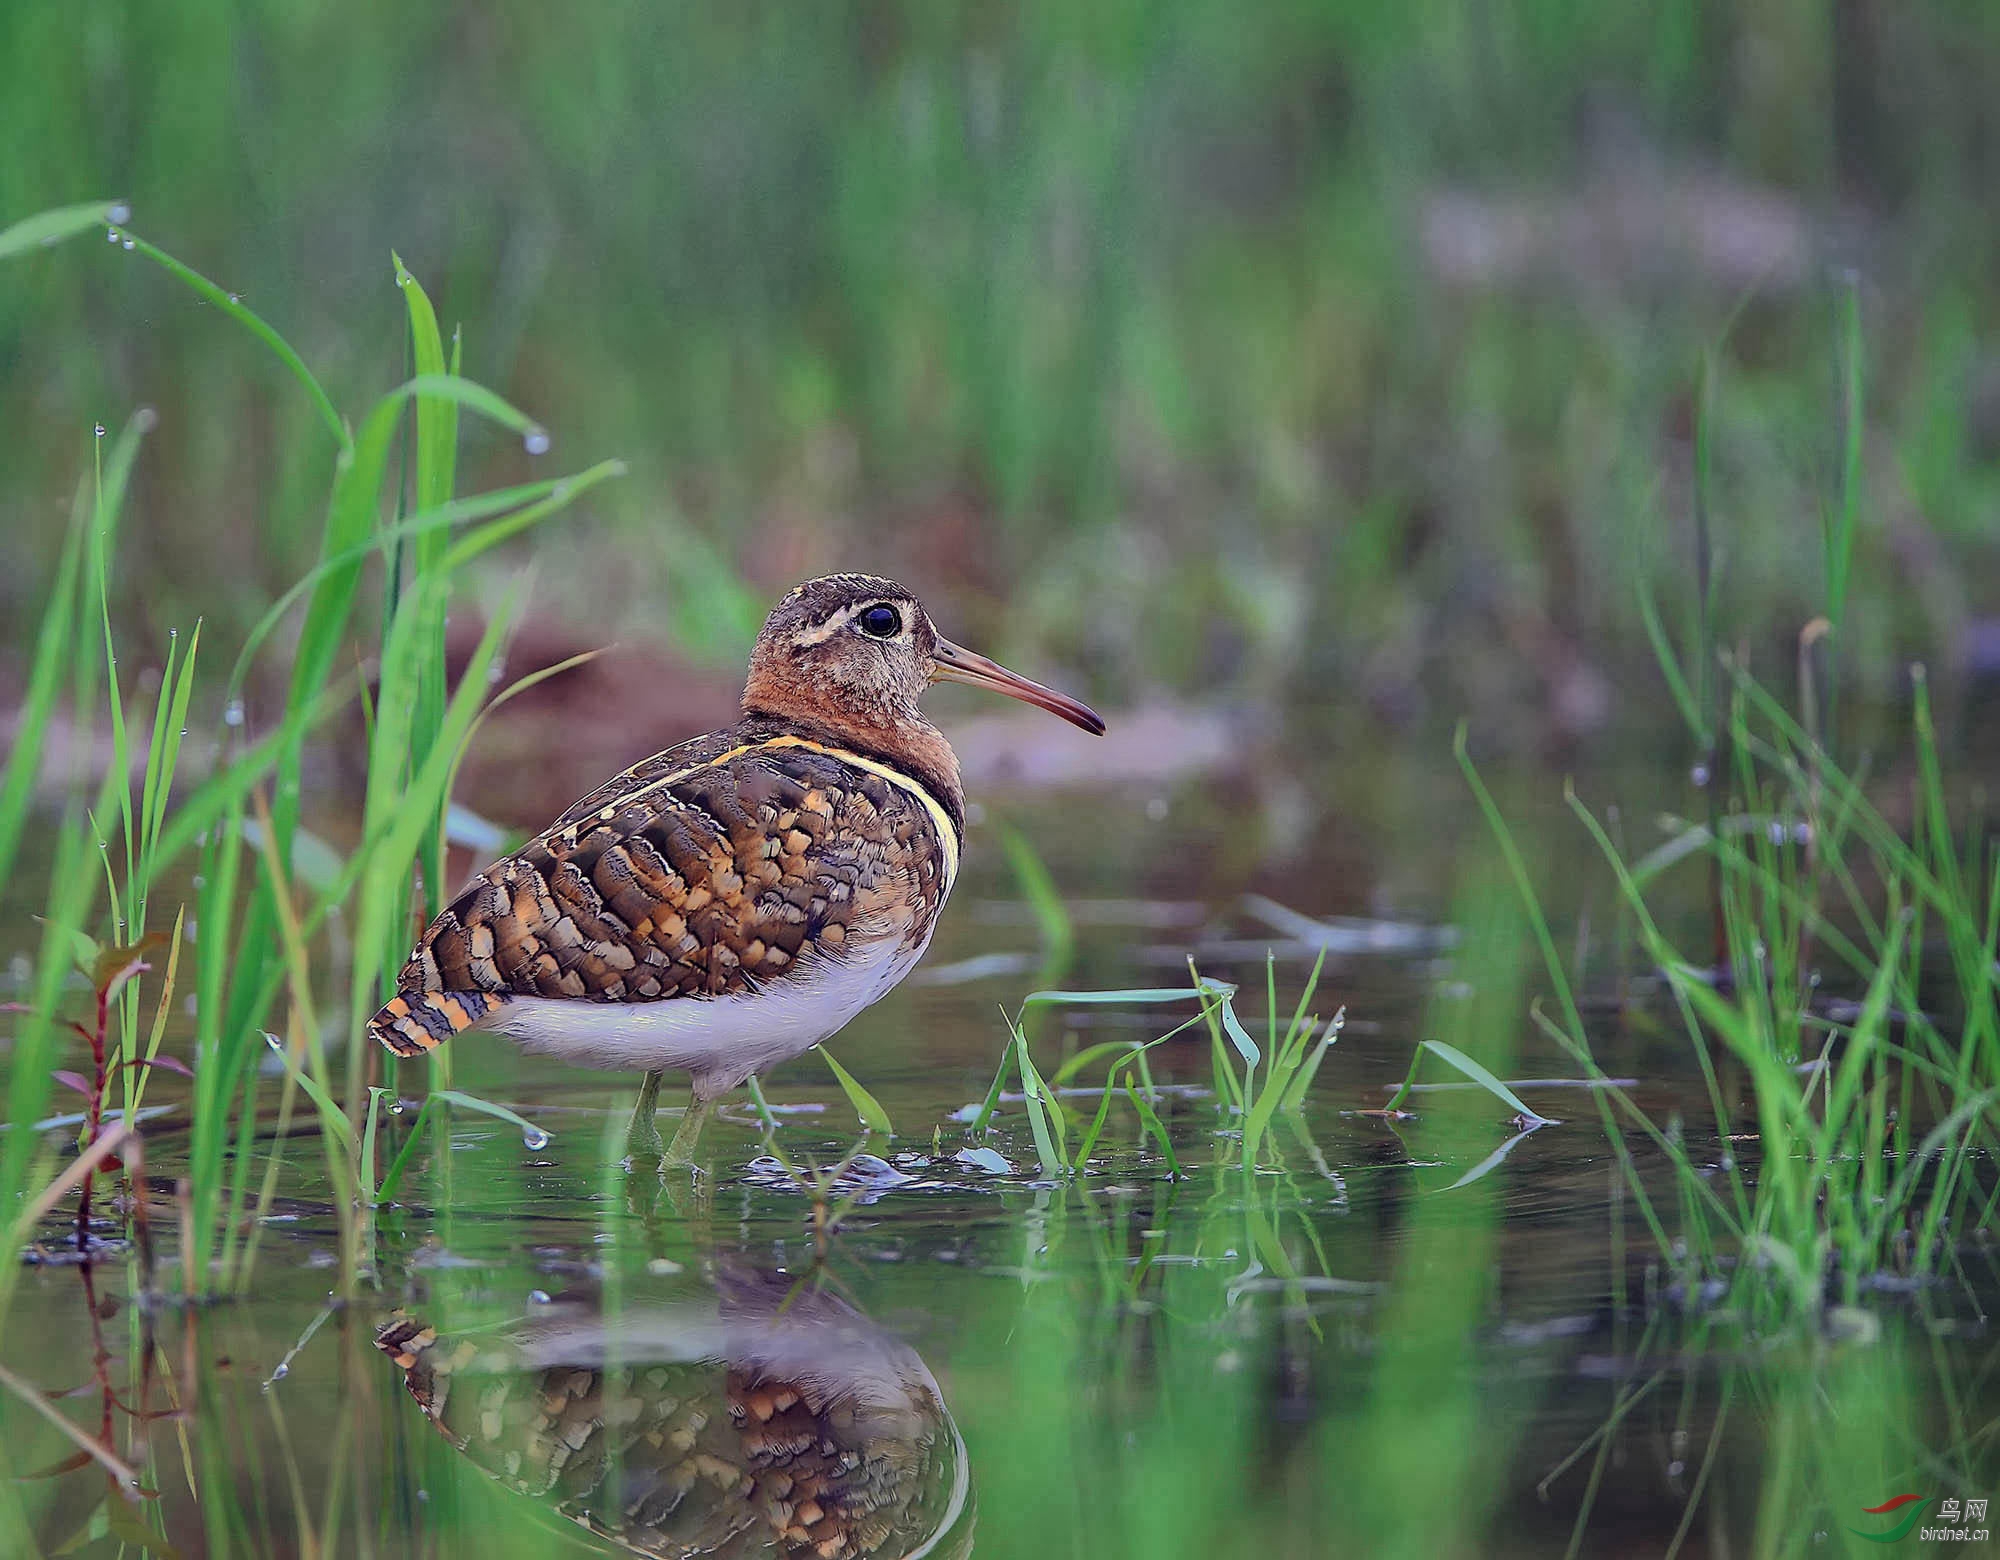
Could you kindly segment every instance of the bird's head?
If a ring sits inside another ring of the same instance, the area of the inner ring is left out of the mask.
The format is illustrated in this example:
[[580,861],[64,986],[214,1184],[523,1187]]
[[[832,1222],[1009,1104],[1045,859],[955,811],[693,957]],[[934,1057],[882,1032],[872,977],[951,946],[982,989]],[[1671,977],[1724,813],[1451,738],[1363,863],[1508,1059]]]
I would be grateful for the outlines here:
[[827,729],[873,751],[893,752],[935,730],[918,710],[922,693],[935,681],[954,681],[994,690],[1048,711],[1095,735],[1104,733],[1104,721],[1088,706],[957,645],[940,634],[914,593],[896,582],[868,575],[838,574],[809,580],[789,593],[770,613],[753,648],[743,700],[745,714],[801,723]]

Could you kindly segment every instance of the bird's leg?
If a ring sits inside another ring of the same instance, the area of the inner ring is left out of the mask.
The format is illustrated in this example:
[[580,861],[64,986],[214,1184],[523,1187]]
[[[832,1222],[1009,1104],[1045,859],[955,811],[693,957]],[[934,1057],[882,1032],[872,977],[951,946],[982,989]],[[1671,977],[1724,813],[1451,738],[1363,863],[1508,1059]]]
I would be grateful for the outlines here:
[[666,1163],[694,1167],[693,1155],[705,1122],[713,1107],[713,1102],[692,1094],[689,1103],[665,1155]]
[[634,1159],[647,1159],[657,1162],[662,1156],[661,1140],[655,1122],[658,1095],[664,1074],[659,1070],[645,1073],[638,1101],[627,1134],[627,1154]]

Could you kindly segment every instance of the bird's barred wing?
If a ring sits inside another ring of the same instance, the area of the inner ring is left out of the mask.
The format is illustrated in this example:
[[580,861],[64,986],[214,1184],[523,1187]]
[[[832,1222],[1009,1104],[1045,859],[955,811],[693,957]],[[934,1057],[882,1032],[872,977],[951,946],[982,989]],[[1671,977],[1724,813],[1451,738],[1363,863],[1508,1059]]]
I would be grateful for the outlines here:
[[596,791],[520,852],[487,868],[431,925],[398,978],[399,996],[377,1018],[376,1036],[404,1055],[426,1050],[482,1018],[511,995],[632,1003],[743,992],[784,977],[801,963],[890,936],[918,940],[929,931],[955,872],[957,840],[948,820],[914,783],[873,762],[791,736],[752,742],[676,768],[664,754]]

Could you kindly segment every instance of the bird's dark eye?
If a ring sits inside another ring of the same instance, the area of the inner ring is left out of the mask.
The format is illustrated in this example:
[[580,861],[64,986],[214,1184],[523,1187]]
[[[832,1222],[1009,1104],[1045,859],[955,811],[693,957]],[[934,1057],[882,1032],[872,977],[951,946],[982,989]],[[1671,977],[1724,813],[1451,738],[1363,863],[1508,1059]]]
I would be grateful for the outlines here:
[[902,630],[902,619],[900,613],[893,607],[885,603],[878,603],[868,607],[858,614],[857,621],[862,631],[870,636],[885,639],[894,637]]

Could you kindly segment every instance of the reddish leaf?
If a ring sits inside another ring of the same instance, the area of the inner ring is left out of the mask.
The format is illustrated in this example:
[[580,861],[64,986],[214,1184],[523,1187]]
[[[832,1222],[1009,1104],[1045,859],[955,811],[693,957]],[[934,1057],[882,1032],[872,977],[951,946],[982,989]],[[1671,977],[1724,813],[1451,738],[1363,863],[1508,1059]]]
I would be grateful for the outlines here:
[[51,1077],[57,1082],[87,1097],[93,1092],[90,1082],[81,1075],[73,1071],[65,1070],[52,1071]]
[[161,932],[147,932],[136,944],[123,947],[105,947],[97,954],[91,974],[93,985],[107,1000],[128,980],[145,968],[145,956],[154,947],[167,945],[168,940]]
[[52,1478],[92,1465],[95,1460],[89,1451],[79,1451],[43,1468],[16,1476],[24,1481]]
[[160,1054],[150,1058],[136,1058],[123,1065],[130,1067],[152,1067],[161,1068],[192,1079],[195,1075],[190,1067],[176,1058],[165,1054]]
[[103,977],[103,982],[99,987],[99,1001],[107,1005],[114,1000],[125,983],[152,968],[143,959],[135,956],[113,969]]

